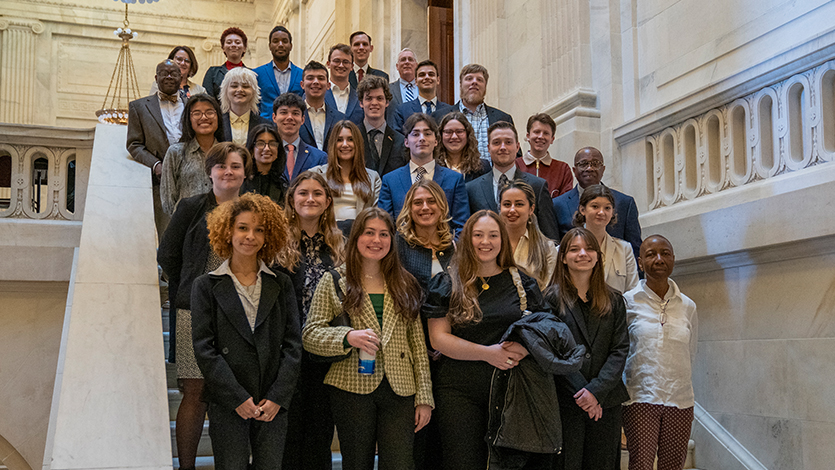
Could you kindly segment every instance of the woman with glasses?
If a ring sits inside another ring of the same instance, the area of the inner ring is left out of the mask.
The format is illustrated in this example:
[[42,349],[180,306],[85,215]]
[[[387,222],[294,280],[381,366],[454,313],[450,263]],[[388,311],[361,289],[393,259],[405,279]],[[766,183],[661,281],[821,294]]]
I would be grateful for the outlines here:
[[216,142],[223,141],[223,134],[218,122],[221,112],[220,107],[215,99],[205,94],[199,94],[189,99],[184,108],[181,121],[182,136],[179,142],[169,147],[162,164],[160,191],[161,204],[166,213],[173,214],[179,201],[185,198],[205,193],[211,189],[211,181],[204,170],[204,164],[207,153]]
[[224,141],[232,141],[239,145],[245,145],[250,131],[257,125],[270,122],[259,115],[260,91],[255,72],[245,68],[240,67],[230,70],[225,76],[221,85],[220,102],[223,113],[221,117],[224,134]]
[[[179,89],[180,93],[180,97],[184,102],[193,95],[205,93],[205,89],[201,85],[194,82],[190,79],[198,72],[198,63],[192,49],[187,46],[177,46],[168,54],[168,59],[174,61],[180,69],[182,78]],[[151,88],[150,94],[155,94],[158,90],[158,86],[155,80]]]
[[286,153],[281,143],[281,139],[275,126],[270,124],[259,124],[250,131],[247,143],[247,148],[254,157],[254,170],[244,185],[243,192],[253,192],[270,197],[275,202],[283,206],[287,187],[289,183],[284,173],[286,162]]
[[441,131],[442,141],[436,156],[436,160],[440,165],[461,173],[465,177],[465,182],[469,182],[491,171],[491,162],[487,159],[481,158],[478,149],[478,142],[473,128],[464,114],[456,111],[443,116],[439,126]]

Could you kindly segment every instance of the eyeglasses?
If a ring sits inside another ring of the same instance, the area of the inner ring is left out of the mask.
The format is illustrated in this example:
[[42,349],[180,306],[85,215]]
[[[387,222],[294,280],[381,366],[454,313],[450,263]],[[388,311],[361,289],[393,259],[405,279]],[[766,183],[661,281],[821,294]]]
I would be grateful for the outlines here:
[[158,77],[161,78],[173,77],[179,75],[181,75],[179,70],[175,70],[177,71],[161,71],[157,73]]
[[259,150],[263,150],[266,146],[268,146],[273,150],[277,150],[278,148],[278,142],[276,141],[271,141],[267,142],[259,140],[254,143],[254,147]]
[[175,56],[173,60],[178,63],[189,64],[191,63],[191,60],[187,58],[176,57]]
[[353,64],[352,60],[342,59],[343,60],[337,59],[330,60],[330,61],[333,65],[337,65],[349,66]]
[[453,135],[456,135],[460,137],[466,135],[466,129],[447,129],[443,130],[443,135],[447,137],[449,137]]
[[604,166],[603,162],[599,160],[584,160],[575,164],[576,167],[582,170],[589,169],[587,168],[599,169]]
[[210,119],[214,118],[218,115],[217,114],[215,110],[210,110],[204,111],[194,110],[196,111],[191,111],[190,116],[194,119],[200,119],[203,117]]

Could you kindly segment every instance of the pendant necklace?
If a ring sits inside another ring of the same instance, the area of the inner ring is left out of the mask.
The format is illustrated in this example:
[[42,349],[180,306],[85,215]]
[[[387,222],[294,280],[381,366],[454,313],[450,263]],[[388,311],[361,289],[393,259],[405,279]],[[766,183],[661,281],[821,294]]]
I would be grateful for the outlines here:
[[482,283],[482,287],[481,285],[482,290],[488,290],[490,286],[482,276],[478,276]]

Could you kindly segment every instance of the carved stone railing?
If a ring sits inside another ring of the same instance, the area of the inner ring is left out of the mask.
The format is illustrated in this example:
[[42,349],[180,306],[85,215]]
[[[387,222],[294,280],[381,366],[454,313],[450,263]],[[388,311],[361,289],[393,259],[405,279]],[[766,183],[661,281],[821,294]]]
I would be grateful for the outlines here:
[[93,143],[93,129],[73,129],[26,125],[0,124],[0,218],[20,218],[42,220],[64,220],[77,221],[82,219],[87,180]]
[[823,64],[658,132],[646,138],[647,182],[650,187],[649,211],[792,172],[835,160],[835,60]]

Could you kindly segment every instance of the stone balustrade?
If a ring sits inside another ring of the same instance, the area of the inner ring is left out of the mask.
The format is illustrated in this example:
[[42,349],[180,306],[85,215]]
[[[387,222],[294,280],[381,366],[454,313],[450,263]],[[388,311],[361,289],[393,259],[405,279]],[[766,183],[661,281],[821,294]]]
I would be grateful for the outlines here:
[[646,137],[647,183],[650,187],[649,211],[738,187],[830,162],[835,158],[835,61],[829,61],[731,102]]

